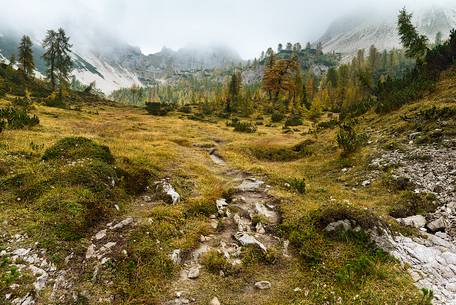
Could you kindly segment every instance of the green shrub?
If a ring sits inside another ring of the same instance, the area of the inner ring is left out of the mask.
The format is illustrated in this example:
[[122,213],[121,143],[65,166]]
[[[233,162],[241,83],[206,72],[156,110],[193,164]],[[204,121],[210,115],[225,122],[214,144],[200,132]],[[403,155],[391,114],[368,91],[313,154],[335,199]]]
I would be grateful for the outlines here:
[[331,120],[318,123],[317,127],[323,129],[330,129],[335,128],[338,124],[338,120],[332,119]]
[[231,121],[229,121],[225,124],[229,127],[234,127],[234,130],[238,132],[253,133],[255,133],[257,129],[256,125],[253,123],[247,122],[243,122],[239,120],[241,119],[234,117],[236,118],[232,118]]
[[5,108],[0,108],[0,129],[4,128],[15,129],[21,129],[27,127],[31,127],[39,124],[39,118],[35,115],[29,116],[26,110],[18,108],[10,107]]
[[192,113],[192,107],[188,105],[185,105],[180,108],[180,112],[182,112],[188,114]]
[[87,158],[95,160],[100,160],[111,164],[114,162],[114,158],[111,153],[109,147],[102,145],[100,145],[89,139],[82,137],[68,137],[60,140],[55,144],[46,150],[43,155],[42,159],[45,160],[73,160],[71,161]]
[[261,146],[257,146],[250,149],[256,159],[277,162],[281,162],[294,161],[311,155],[312,152],[309,146],[314,142],[305,141],[293,147],[281,147]]
[[438,207],[438,203],[434,194],[430,193],[416,193],[412,191],[403,191],[401,195],[400,199],[392,206],[389,213],[392,217],[399,218],[403,218],[419,214],[423,215],[427,213],[435,211]]
[[286,181],[290,185],[290,189],[291,188],[297,191],[297,192],[301,194],[305,194],[306,192],[306,186],[305,179],[303,178],[300,179],[296,178],[292,178]]
[[242,248],[241,257],[242,255],[242,261],[244,265],[250,265],[258,263],[263,264],[269,264],[269,265],[277,263],[280,257],[280,253],[279,250],[273,247],[269,247],[266,252],[261,250],[258,246],[248,246]]
[[157,116],[163,116],[167,115],[171,108],[170,106],[157,102],[149,102],[151,103],[146,103],[146,110],[147,110],[149,114]]
[[336,137],[337,142],[339,146],[343,150],[342,155],[346,156],[358,150],[367,140],[367,136],[363,133],[358,133],[356,129],[357,121],[358,120],[350,119],[343,122],[339,125],[339,130]]
[[295,115],[292,116],[288,118],[287,119],[285,123],[285,127],[299,126],[303,125],[303,122],[302,117]]
[[223,254],[216,251],[216,250],[212,250],[203,255],[202,259],[202,263],[208,271],[215,274],[219,274],[221,270],[226,275],[231,275],[240,270],[238,270],[225,258]]
[[285,117],[285,116],[282,112],[276,111],[274,111],[271,116],[271,121],[275,123],[282,121]]

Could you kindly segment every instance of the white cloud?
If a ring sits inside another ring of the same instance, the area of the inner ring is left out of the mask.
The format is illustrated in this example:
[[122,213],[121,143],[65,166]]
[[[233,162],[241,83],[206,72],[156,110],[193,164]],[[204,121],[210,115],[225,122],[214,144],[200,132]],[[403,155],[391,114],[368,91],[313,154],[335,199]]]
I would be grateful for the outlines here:
[[0,26],[8,25],[38,36],[43,35],[45,29],[62,26],[68,29],[74,37],[80,40],[84,37],[95,39],[105,33],[139,47],[146,52],[155,52],[166,46],[176,49],[191,43],[203,44],[216,43],[225,43],[238,50],[244,58],[250,58],[258,55],[260,51],[270,46],[275,47],[278,42],[297,41],[304,42],[317,39],[333,19],[341,15],[365,6],[374,7],[370,10],[377,14],[384,10],[397,10],[404,6],[411,7],[448,2],[444,0],[385,0],[381,1],[363,0],[283,0],[279,1],[273,0],[75,0],[71,1],[57,0],[0,0],[1,14]]

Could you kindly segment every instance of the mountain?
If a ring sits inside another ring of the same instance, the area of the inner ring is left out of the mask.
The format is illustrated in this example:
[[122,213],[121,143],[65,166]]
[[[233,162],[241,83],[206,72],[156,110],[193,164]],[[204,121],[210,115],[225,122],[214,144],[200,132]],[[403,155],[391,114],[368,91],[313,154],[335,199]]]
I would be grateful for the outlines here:
[[[189,71],[193,72],[207,69],[220,68],[228,65],[241,63],[242,59],[234,50],[224,46],[190,46],[176,51],[166,48],[157,53],[146,55],[142,53],[140,49],[100,34],[96,39],[86,39],[79,34],[76,39],[72,41],[73,46],[72,55],[74,62],[74,69],[72,73],[80,82],[86,85],[95,82],[97,88],[109,95],[114,90],[135,85],[144,85],[158,81],[163,82],[177,74]],[[11,55],[17,53],[17,47],[21,35],[11,30],[3,30],[0,34],[0,61],[7,62]],[[44,52],[40,41],[32,37],[34,45],[34,55],[38,75],[45,73],[46,66],[41,56]]]
[[[397,30],[397,11],[392,11],[388,13],[380,12],[372,13],[372,11],[362,11],[342,17],[333,22],[322,37],[317,41],[322,43],[324,51],[328,52],[333,51],[341,53],[345,60],[349,59],[360,49],[365,49],[374,44],[378,49],[386,49],[401,48],[401,45]],[[432,6],[413,11],[413,21],[420,32],[427,35],[432,43],[437,33],[441,32],[444,37],[448,37],[451,29],[456,27],[456,4],[449,7],[437,6]]]

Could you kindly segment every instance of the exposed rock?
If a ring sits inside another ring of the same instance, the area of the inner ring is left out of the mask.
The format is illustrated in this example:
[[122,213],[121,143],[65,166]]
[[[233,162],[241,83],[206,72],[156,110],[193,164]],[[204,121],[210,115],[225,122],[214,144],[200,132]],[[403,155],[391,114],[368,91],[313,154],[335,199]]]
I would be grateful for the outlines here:
[[171,260],[172,260],[174,264],[180,264],[181,262],[181,251],[180,249],[176,249],[170,254]]
[[348,231],[352,230],[352,226],[349,220],[345,219],[347,220],[340,220],[329,224],[324,230],[329,233],[343,230],[344,231]]
[[270,282],[268,281],[258,281],[260,282],[256,282],[255,285],[256,288],[261,290],[270,289],[272,286]]
[[425,226],[426,224],[426,220],[424,216],[420,215],[416,215],[414,216],[409,216],[411,217],[397,219],[397,221],[401,224],[405,226],[413,227],[417,228],[421,228]]
[[238,187],[238,190],[245,192],[252,192],[258,190],[259,186],[260,188],[264,183],[263,181],[255,179],[256,178],[248,178],[244,180],[243,181]]
[[160,198],[164,200],[167,203],[172,204],[176,204],[180,202],[181,198],[180,196],[169,182],[168,179],[165,179],[155,182],[156,190],[158,193]]
[[428,229],[432,232],[442,231],[444,230],[446,226],[445,221],[443,217],[441,217],[431,222],[426,225]]
[[129,217],[124,220],[123,220],[117,224],[112,227],[113,230],[118,230],[133,223],[134,219],[131,217]]
[[221,305],[221,304],[218,298],[217,297],[213,297],[209,304],[210,305]]
[[263,223],[258,223],[255,228],[257,233],[260,234],[265,234],[266,232],[263,225],[261,224]]
[[93,244],[91,244],[87,249],[85,257],[87,258],[85,259],[89,259],[95,256],[95,245]]
[[226,199],[222,198],[217,200],[216,201],[216,205],[218,212],[218,213],[220,216],[224,216],[226,213],[226,208],[228,205]]
[[104,238],[105,237],[106,237],[107,230],[105,229],[100,231],[95,235],[95,239],[97,240],[100,240]]
[[242,232],[239,232],[235,234],[235,238],[242,246],[253,245],[257,245],[262,250],[266,253],[267,249],[265,245],[260,242],[254,237],[246,233]]
[[195,279],[199,277],[200,273],[200,267],[201,266],[197,265],[189,269],[187,276],[190,279]]

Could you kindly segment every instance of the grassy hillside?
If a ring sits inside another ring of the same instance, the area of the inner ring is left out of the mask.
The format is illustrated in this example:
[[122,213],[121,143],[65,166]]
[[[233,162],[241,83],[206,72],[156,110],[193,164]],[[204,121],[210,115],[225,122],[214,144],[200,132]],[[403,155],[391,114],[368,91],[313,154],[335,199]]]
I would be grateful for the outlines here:
[[[33,104],[30,112],[39,116],[40,124],[29,129],[5,130],[0,134],[0,250],[29,249],[65,273],[65,281],[72,285],[53,288],[58,276],[51,272],[48,284],[36,295],[33,286],[36,275],[11,255],[1,255],[0,304],[31,294],[39,304],[59,303],[95,304],[159,304],[174,299],[181,266],[173,264],[169,255],[175,249],[181,249],[184,258],[199,246],[201,236],[217,235],[217,229],[212,228],[210,215],[218,213],[214,201],[231,193],[236,184],[229,175],[212,163],[206,148],[215,147],[228,168],[261,177],[271,187],[269,193],[278,203],[280,223],[266,229],[281,240],[290,240],[290,255],[282,255],[279,248],[265,255],[249,247],[241,253],[242,263],[235,271],[216,258],[206,258],[200,277],[187,285],[185,293],[195,299],[195,304],[207,304],[215,295],[224,304],[421,304],[421,294],[404,268],[390,256],[375,248],[363,232],[331,235],[324,232],[325,226],[335,220],[350,218],[365,230],[385,222],[399,229],[389,214],[396,203],[401,202],[403,193],[388,186],[388,171],[372,180],[371,159],[389,147],[399,147],[408,141],[407,134],[415,128],[404,117],[431,106],[456,108],[456,72],[448,72],[442,78],[434,94],[386,115],[369,113],[360,119],[359,127],[368,137],[368,144],[350,157],[343,157],[335,141],[337,127],[317,128],[317,124],[336,118],[336,114],[326,113],[316,122],[306,117],[303,125],[284,132],[283,122],[270,125],[271,117],[257,118],[257,133],[248,134],[235,132],[221,119],[205,122],[190,120],[190,114],[174,113],[161,118],[147,115],[145,109],[109,104],[83,105],[73,110]],[[106,233],[111,245],[108,263],[88,259],[88,247],[93,242],[99,250],[102,244],[92,237],[109,223],[116,224],[133,216],[134,224]],[[170,205],[154,198],[151,203],[145,196],[155,196],[155,182],[167,176],[182,198],[180,205]],[[253,283],[267,279],[273,286],[267,290],[253,289]],[[0,107],[11,105],[15,97],[8,96],[0,100]],[[446,136],[455,136],[454,124],[444,130]],[[430,121],[426,135],[435,128]],[[369,187],[362,186],[364,180],[371,180]],[[410,229],[402,233],[415,234]]]

